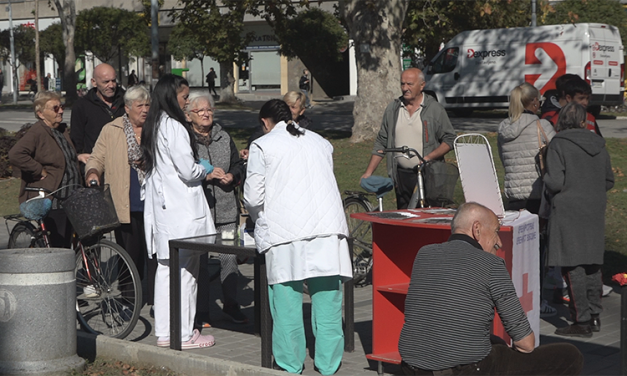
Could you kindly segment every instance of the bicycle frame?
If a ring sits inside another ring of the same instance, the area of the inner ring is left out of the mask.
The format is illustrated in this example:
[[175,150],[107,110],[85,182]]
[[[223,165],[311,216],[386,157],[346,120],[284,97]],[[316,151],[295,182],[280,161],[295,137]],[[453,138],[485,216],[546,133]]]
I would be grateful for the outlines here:
[[387,148],[379,151],[385,153],[398,153],[405,154],[409,158],[416,156],[421,162],[417,167],[417,188],[412,195],[409,203],[408,208],[417,208],[419,203],[421,208],[425,208],[426,200],[425,202],[424,182],[422,174],[422,171],[429,162],[424,159],[415,149],[404,146],[399,148]]

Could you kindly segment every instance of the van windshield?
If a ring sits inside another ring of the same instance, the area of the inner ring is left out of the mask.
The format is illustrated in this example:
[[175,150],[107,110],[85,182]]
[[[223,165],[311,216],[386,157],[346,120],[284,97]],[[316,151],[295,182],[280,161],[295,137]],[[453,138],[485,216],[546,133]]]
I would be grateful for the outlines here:
[[428,72],[426,73],[431,74],[446,73],[454,70],[457,64],[459,49],[458,47],[453,47],[445,50],[436,57],[429,65]]

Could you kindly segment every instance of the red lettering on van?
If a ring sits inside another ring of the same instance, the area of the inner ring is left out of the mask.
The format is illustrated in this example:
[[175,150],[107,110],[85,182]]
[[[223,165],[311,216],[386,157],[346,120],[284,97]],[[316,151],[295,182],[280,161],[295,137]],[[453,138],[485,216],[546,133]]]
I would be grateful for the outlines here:
[[603,61],[601,60],[593,60],[593,64],[596,65],[603,65]]
[[[548,42],[540,42],[538,43],[530,43],[526,45],[525,58],[525,65],[540,65],[543,63],[536,57],[535,53],[537,49],[542,49],[551,59],[555,63],[557,67],[556,71],[544,86],[540,87],[536,86],[537,89],[543,94],[548,90],[555,89],[555,82],[557,78],[565,74],[566,74],[566,61],[565,56],[561,48],[556,44]],[[542,74],[525,74],[525,81],[535,86],[535,84]]]
[[611,66],[618,66],[618,62],[616,61],[609,61],[608,65],[609,64]]

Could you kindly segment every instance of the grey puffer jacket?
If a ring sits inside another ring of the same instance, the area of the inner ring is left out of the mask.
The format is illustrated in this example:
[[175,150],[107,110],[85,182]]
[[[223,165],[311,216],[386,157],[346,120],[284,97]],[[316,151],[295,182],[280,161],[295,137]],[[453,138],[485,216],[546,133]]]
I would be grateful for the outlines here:
[[546,120],[540,120],[536,115],[524,112],[517,121],[512,123],[510,118],[503,120],[498,129],[498,151],[505,170],[504,187],[506,197],[511,200],[541,199],[542,182],[537,161],[539,150],[539,143],[537,129],[538,119],[549,141],[556,135],[552,125]]

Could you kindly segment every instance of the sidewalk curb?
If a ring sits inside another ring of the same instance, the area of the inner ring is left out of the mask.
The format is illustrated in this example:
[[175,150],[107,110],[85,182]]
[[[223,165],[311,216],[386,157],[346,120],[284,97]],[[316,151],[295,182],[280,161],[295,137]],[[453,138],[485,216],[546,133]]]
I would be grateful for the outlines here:
[[80,357],[92,360],[98,357],[113,359],[125,362],[132,362],[148,364],[158,367],[166,367],[173,371],[190,376],[198,375],[249,376],[278,376],[285,375],[285,372],[210,357],[192,353],[181,352],[140,343],[89,334],[77,331],[77,352]]

